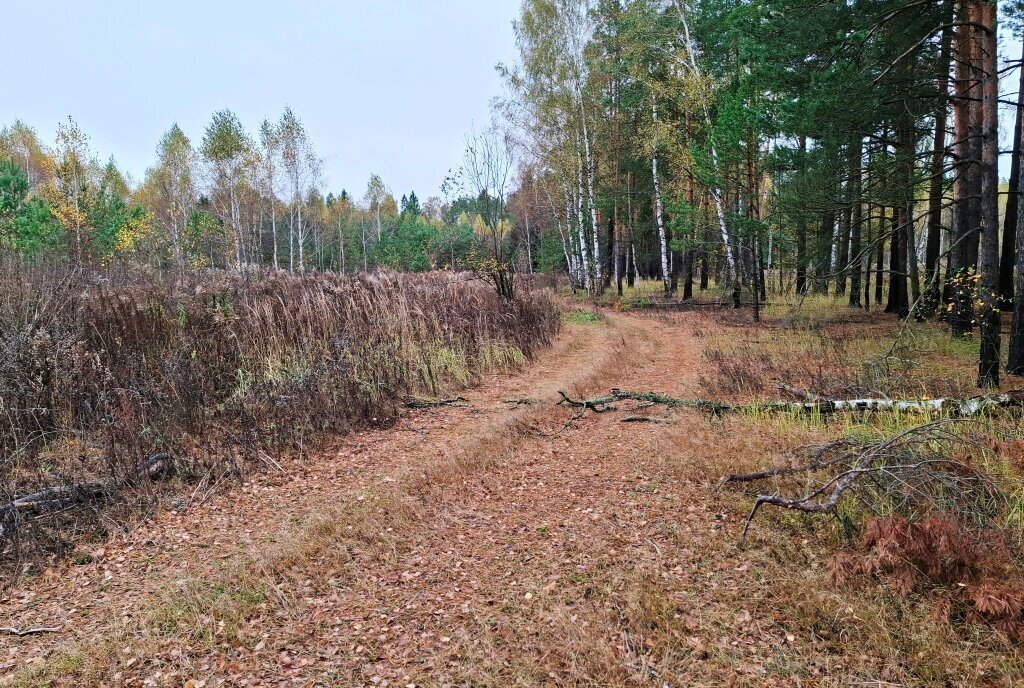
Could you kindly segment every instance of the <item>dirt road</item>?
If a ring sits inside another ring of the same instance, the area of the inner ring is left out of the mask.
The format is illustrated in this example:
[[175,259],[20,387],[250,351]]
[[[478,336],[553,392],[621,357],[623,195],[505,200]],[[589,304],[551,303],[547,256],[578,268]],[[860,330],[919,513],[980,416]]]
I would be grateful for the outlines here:
[[[687,395],[700,394],[702,331],[716,325],[686,314],[660,319],[622,314],[591,325],[567,325],[557,344],[520,372],[492,377],[464,394],[470,404],[411,412],[396,428],[350,435],[316,456],[201,498],[201,494],[129,533],[116,534],[79,561],[60,564],[24,585],[3,603],[4,626],[61,626],[61,633],[0,638],[0,666],[20,685],[326,686],[753,685],[800,684],[800,677],[843,673],[846,660],[822,647],[808,653],[811,641],[779,619],[759,563],[767,554],[738,552],[734,544],[743,512],[724,506],[714,482],[740,456],[765,457],[782,448],[753,425],[710,420],[698,411],[672,412],[669,424],[622,424],[622,413],[592,414],[573,420],[573,411],[554,405],[558,388],[582,395],[616,387]],[[805,552],[802,566],[817,568],[816,554]],[[635,413],[665,414],[655,406]]]

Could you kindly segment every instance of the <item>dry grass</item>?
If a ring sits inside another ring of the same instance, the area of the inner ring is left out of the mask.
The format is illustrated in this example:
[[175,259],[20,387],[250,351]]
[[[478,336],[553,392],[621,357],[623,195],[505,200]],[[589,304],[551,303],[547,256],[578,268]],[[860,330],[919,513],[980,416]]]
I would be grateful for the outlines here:
[[[261,544],[208,569],[196,566],[185,588],[169,587],[139,607],[138,617],[110,633],[107,644],[50,656],[35,683],[22,673],[20,685],[132,684],[162,672],[154,684],[170,686],[209,676],[209,685],[294,685],[595,686],[1017,685],[1024,680],[1018,649],[988,623],[949,619],[946,587],[926,587],[907,596],[892,588],[883,572],[840,584],[829,575],[833,554],[860,541],[836,522],[773,512],[758,522],[746,552],[734,546],[750,503],[745,493],[717,488],[718,476],[786,461],[795,446],[822,442],[849,431],[875,437],[913,421],[894,417],[835,421],[819,418],[734,416],[710,419],[696,410],[677,410],[674,425],[622,425],[626,413],[663,413],[624,404],[618,413],[589,414],[565,426],[569,411],[543,403],[505,404],[506,398],[547,397],[560,387],[579,397],[614,386],[686,396],[709,395],[700,380],[716,385],[702,351],[766,332],[712,315],[647,314],[609,315],[599,322],[566,325],[564,338],[532,368],[466,393],[473,407],[431,409],[408,424],[426,433],[415,451],[396,438],[398,431],[374,433],[366,470],[341,469],[338,489],[314,490],[309,508],[285,505],[296,518]],[[979,457],[990,470],[1014,471],[1024,456],[1008,425]],[[811,359],[820,356],[821,342],[804,333],[784,356]],[[852,337],[874,340],[886,323],[844,323]],[[74,667],[63,680],[55,679],[54,666],[66,660]],[[181,556],[208,556],[220,549],[183,548]],[[255,507],[251,504],[234,512],[232,524]],[[928,373],[923,362],[910,368],[914,376]],[[87,630],[81,641],[109,635]],[[156,568],[171,581],[186,576]],[[281,493],[266,498],[286,504]]]
[[[163,451],[173,456],[179,476],[192,481],[244,470],[249,461],[269,461],[267,452],[307,452],[324,436],[367,425],[385,426],[393,422],[408,394],[436,395],[471,384],[483,373],[515,368],[552,340],[560,324],[548,292],[522,287],[513,303],[505,303],[481,282],[446,273],[419,275],[379,274],[352,276],[274,273],[189,275],[180,282],[143,275],[87,275],[59,270],[13,268],[0,273],[0,421],[7,428],[0,436],[0,485],[7,495],[23,494],[44,485],[73,484],[88,478],[125,476],[144,457]],[[94,508],[48,514],[7,526],[3,553],[7,560],[37,551],[59,551],[86,532],[101,532],[128,517]],[[143,503],[153,492],[141,485],[123,502]]]
[[[746,602],[798,639],[777,651],[770,674],[834,685],[837,678],[904,685],[1017,685],[1024,677],[1016,644],[1020,594],[1021,567],[1016,555],[996,557],[990,539],[1019,538],[1022,475],[1012,458],[1024,428],[1019,412],[983,419],[967,431],[978,450],[960,458],[983,468],[1009,497],[996,531],[963,531],[963,521],[936,521],[934,547],[915,534],[928,523],[870,520],[871,513],[853,508],[834,520],[787,513],[763,514],[755,525],[748,556],[764,586],[748,593]],[[776,380],[833,397],[880,395],[907,397],[972,396],[977,344],[951,338],[940,324],[913,324],[902,329],[891,316],[848,312],[813,301],[806,310],[770,309],[763,328],[740,324],[733,314],[715,314],[715,323],[728,329],[702,331],[712,369],[702,379],[708,392],[740,399],[777,397]],[[834,418],[806,415],[768,417],[755,414],[737,420],[730,434],[743,437],[707,453],[703,470],[721,475],[788,463],[794,448],[846,436],[877,440],[933,419],[919,414],[884,413]],[[731,489],[719,493],[725,505],[740,519],[750,507],[750,499]],[[951,567],[965,575],[937,575]],[[903,530],[883,524],[905,523]]]
[[[238,669],[275,662],[277,650],[271,643],[260,643],[260,630],[289,621],[299,621],[316,610],[309,600],[363,585],[367,571],[384,571],[400,564],[425,524],[445,513],[464,487],[498,466],[514,461],[524,442],[564,421],[565,412],[546,404],[530,405],[467,429],[436,460],[411,465],[390,481],[346,496],[341,505],[329,508],[279,534],[273,543],[231,559],[215,571],[162,591],[139,618],[116,626],[84,653],[76,649],[51,657],[43,668],[20,673],[11,685],[36,685],[28,678],[50,673],[50,666],[77,656],[75,668],[64,679],[82,685],[99,685],[113,676],[164,671],[167,677],[202,675],[202,666],[225,647],[248,647]],[[558,387],[591,391],[608,382],[610,373],[621,368],[622,344],[603,332],[610,345],[597,351],[583,375],[571,370],[544,381]],[[151,658],[142,662],[125,663],[141,656]]]

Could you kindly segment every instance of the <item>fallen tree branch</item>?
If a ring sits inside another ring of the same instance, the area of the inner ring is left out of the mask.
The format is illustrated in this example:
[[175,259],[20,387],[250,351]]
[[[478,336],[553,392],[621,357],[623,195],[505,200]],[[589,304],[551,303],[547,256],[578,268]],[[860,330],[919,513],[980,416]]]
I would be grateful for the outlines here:
[[429,398],[425,397],[407,396],[405,402],[406,408],[423,409],[444,406],[454,406],[467,407],[471,405],[466,398],[459,396],[448,398]]
[[578,412],[574,412],[572,416],[556,431],[552,433],[548,433],[541,430],[535,426],[527,423],[521,420],[516,420],[516,426],[523,431],[535,436],[540,437],[553,438],[558,436],[563,432],[571,427],[574,422],[582,418],[586,412],[587,408],[581,408]]
[[6,505],[0,506],[0,537],[4,536],[23,514],[55,511],[72,505],[88,503],[124,485],[143,478],[155,479],[169,472],[172,461],[170,455],[161,452],[148,458],[121,479],[97,480],[74,484],[48,487],[10,500]]
[[676,422],[670,419],[648,416],[628,416],[623,418],[622,418],[620,422],[627,423],[640,423],[663,424],[670,425]]
[[543,403],[541,399],[529,397],[525,398],[504,399],[502,403],[508,404],[513,406],[532,405]]
[[833,400],[822,399],[803,402],[755,402],[740,404],[697,398],[678,398],[650,392],[637,392],[612,389],[610,395],[591,399],[573,400],[560,390],[562,400],[558,403],[580,408],[587,408],[600,412],[614,410],[612,402],[633,400],[665,405],[671,408],[695,408],[707,410],[714,414],[742,412],[803,413],[819,413],[825,415],[850,412],[896,411],[910,413],[947,413],[951,416],[963,418],[976,416],[991,410],[1024,407],[1024,389],[1011,390],[1005,393],[979,396],[965,399],[944,398],[913,400],[869,399]]
[[59,627],[38,627],[21,630],[14,627],[0,627],[0,632],[22,637],[34,634],[49,633],[56,633],[61,631],[63,627],[57,626]]
[[794,466],[781,466],[757,472],[725,476],[720,483],[745,483],[800,474],[826,474],[818,484],[802,482],[803,492],[790,497],[779,494],[758,494],[745,521],[738,545],[743,548],[752,521],[762,506],[767,505],[813,514],[835,514],[841,501],[849,494],[855,494],[862,502],[888,506],[890,510],[907,507],[912,513],[925,509],[944,511],[960,508],[975,518],[988,511],[993,504],[1005,500],[1000,490],[989,476],[966,463],[951,458],[949,453],[956,444],[974,448],[970,440],[945,431],[950,424],[968,422],[963,419],[942,419],[910,428],[883,440],[871,443],[858,443],[851,440],[840,440],[820,447],[807,463]]
[[610,405],[617,398],[613,396],[602,397],[588,400],[583,400],[579,401],[571,399],[564,391],[558,389],[558,394],[563,398],[558,404],[586,410],[589,409],[599,413],[616,410],[615,407]]
[[564,391],[558,391],[562,398],[559,404],[563,404],[578,408],[586,408],[599,412],[617,410],[611,404],[617,401],[632,400],[664,405],[671,407],[685,407],[702,408],[713,412],[732,411],[736,408],[728,403],[699,399],[681,399],[653,393],[632,392],[613,389],[610,395],[587,400],[574,400],[567,396]]
[[849,454],[843,454],[836,458],[829,460],[823,460],[824,455],[831,450],[846,446],[856,446],[851,440],[843,439],[824,445],[818,449],[809,463],[804,465],[776,467],[762,471],[742,474],[734,474],[723,477],[719,482],[722,484],[742,482],[752,482],[769,478],[785,476],[825,469],[849,460]]

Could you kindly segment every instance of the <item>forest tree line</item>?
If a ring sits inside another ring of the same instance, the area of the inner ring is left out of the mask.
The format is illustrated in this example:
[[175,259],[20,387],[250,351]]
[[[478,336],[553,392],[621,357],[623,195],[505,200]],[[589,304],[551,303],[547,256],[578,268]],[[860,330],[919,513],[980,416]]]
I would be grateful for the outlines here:
[[357,198],[345,190],[335,193],[326,190],[322,162],[301,120],[288,107],[277,122],[265,120],[254,135],[246,131],[236,115],[228,110],[215,113],[198,141],[191,140],[177,124],[171,127],[158,142],[155,161],[138,183],[131,182],[113,159],[101,164],[84,133],[71,118],[59,125],[53,146],[46,146],[35,129],[19,121],[0,130],[0,253],[24,262],[61,260],[80,266],[104,266],[120,263],[170,271],[212,267],[239,270],[260,266],[299,271],[309,269],[349,272],[386,268],[407,271],[472,268],[479,263],[490,231],[482,224],[494,202],[486,192],[463,195],[464,184],[453,176],[454,199],[446,202],[435,196],[421,202],[414,190],[397,198],[379,175],[371,174],[364,192]]
[[[688,298],[714,280],[737,307],[749,303],[756,315],[769,290],[831,294],[860,309],[882,308],[901,317],[944,318],[957,336],[980,331],[979,385],[999,384],[1002,311],[1014,308],[1008,370],[1024,374],[1024,279],[1018,230],[1021,139],[1020,91],[1015,73],[1021,56],[1000,56],[996,22],[1007,22],[1019,36],[1020,2],[997,3],[987,0],[525,0],[516,28],[519,57],[502,70],[511,91],[501,106],[531,167],[529,197],[535,201],[533,222],[558,236],[569,275],[580,288],[596,292],[647,276],[663,280],[665,291]],[[1004,225],[999,224],[998,111],[1001,103],[1017,109]]]
[[[444,184],[449,200],[396,197],[376,174],[359,197],[326,191],[321,160],[300,120],[290,109],[250,134],[231,111],[217,112],[197,141],[174,125],[159,141],[155,162],[138,183],[130,183],[113,162],[101,164],[72,120],[60,126],[52,148],[20,121],[0,131],[0,250],[25,260],[54,255],[77,264],[128,261],[161,269],[270,267],[289,270],[474,269],[509,296],[516,272],[565,272],[574,288],[596,294],[647,279],[661,280],[666,293],[688,300],[695,290],[714,289],[736,306],[752,307],[755,320],[770,292],[832,295],[859,309],[881,308],[902,318],[942,318],[956,336],[980,333],[979,385],[998,385],[1004,320],[1010,319],[1008,372],[1024,374],[1024,283],[1020,191],[1022,121],[1019,55],[1001,55],[996,28],[1003,22],[1020,34],[1021,0],[997,4],[988,0],[525,0],[515,25],[518,59],[499,68],[509,92],[496,101],[496,129],[468,137],[464,165]],[[1008,189],[999,191],[999,105],[1016,111]]]

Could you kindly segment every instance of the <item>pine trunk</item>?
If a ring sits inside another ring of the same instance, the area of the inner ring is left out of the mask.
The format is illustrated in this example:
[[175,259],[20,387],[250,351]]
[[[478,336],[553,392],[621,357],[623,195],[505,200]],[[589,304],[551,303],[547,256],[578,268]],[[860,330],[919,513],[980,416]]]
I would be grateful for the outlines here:
[[861,254],[863,211],[861,199],[862,173],[862,139],[858,135],[850,153],[850,201],[852,205],[850,212],[850,256],[849,265],[850,279],[849,306],[854,307],[859,307],[861,302],[861,284],[862,258]]
[[1020,207],[1020,174],[1021,170],[1020,157],[1024,135],[1024,54],[1022,54],[1022,66],[1020,72],[1013,143],[1013,151],[1005,218],[1004,222],[1000,263],[999,292],[1002,299],[1000,303],[1002,310],[1014,310],[1014,267],[1016,263],[1017,244],[1016,240],[1018,207]]
[[981,224],[978,297],[979,311],[978,318],[981,330],[978,387],[997,387],[999,383],[1001,314],[998,302],[999,276],[998,177],[998,66],[996,24],[996,6],[994,0],[982,0],[978,6],[979,30],[982,35],[979,66],[982,73],[981,162],[980,170],[981,192],[980,206]]

